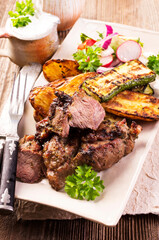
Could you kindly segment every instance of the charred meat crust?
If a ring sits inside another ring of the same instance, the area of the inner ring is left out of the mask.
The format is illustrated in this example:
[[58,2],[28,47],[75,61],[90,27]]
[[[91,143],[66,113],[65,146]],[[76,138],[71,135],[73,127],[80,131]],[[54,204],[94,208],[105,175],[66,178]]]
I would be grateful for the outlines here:
[[[77,166],[85,163],[93,167],[94,170],[101,171],[110,167],[117,162],[123,157],[128,154],[133,150],[135,140],[141,131],[141,126],[133,122],[129,128],[125,119],[121,121],[113,122],[109,120],[105,120],[102,122],[97,130],[86,130],[82,131],[72,127],[67,138],[63,138],[56,134],[49,135],[43,146],[43,151],[41,146],[33,136],[26,136],[21,140],[19,152],[19,162],[23,171],[18,170],[18,174],[21,173],[20,179],[25,182],[34,182],[39,181],[42,171],[43,165],[45,165],[47,177],[51,186],[56,190],[60,190],[65,184],[65,179],[68,175],[72,174]],[[44,122],[44,131],[47,123]],[[36,169],[31,169],[30,165],[31,165]],[[44,164],[41,164],[41,158],[42,160]],[[47,136],[47,132],[43,131]],[[37,167],[35,165],[37,161]]]
[[92,166],[95,171],[101,171],[111,167],[115,163],[119,161],[120,159],[128,154],[133,150],[136,139],[141,130],[140,126],[133,122],[130,128],[128,127],[125,118],[121,121],[116,123],[111,123],[108,121],[102,123],[98,129],[98,130],[87,134],[83,137],[80,149],[75,157],[72,161],[77,165],[83,164],[85,163]]
[[41,121],[36,124],[36,138],[40,141],[47,139],[51,132],[57,134],[62,137],[68,137],[70,129],[70,127],[84,129],[86,128],[96,130],[100,124],[103,120],[105,115],[105,111],[99,102],[92,98],[88,96],[81,90],[81,91],[77,93],[72,97],[60,91],[56,91],[55,93],[57,97],[50,106],[49,113],[48,117]]
[[[132,151],[134,147],[134,142],[141,130],[141,127],[134,122],[132,123],[130,128],[128,127],[125,118],[121,121],[115,122],[113,123],[107,120],[102,122],[98,129],[96,131],[88,130],[84,132],[82,137],[76,133],[70,143],[67,139],[61,138],[58,136],[54,136],[49,142],[45,143],[44,148],[44,152],[43,156],[45,164],[47,168],[47,177],[52,187],[56,190],[60,190],[65,184],[65,179],[68,175],[73,173],[76,167],[85,163],[93,167],[93,169],[97,171],[101,171],[106,169],[110,167]],[[81,139],[81,143],[79,143],[79,139]],[[68,137],[72,138],[71,135]]]
[[16,174],[17,178],[23,182],[29,183],[33,183],[38,182],[44,177],[46,170],[46,168],[43,161],[42,154],[42,148],[40,144],[36,141],[34,136],[32,135],[30,136],[25,136],[20,140],[19,145],[18,157],[17,166],[17,172]]
[[78,131],[74,131],[70,133],[68,138],[62,138],[57,135],[53,136],[50,141],[46,142],[44,145],[43,151],[43,155],[44,163],[47,169],[47,177],[51,185],[55,190],[59,190],[64,186],[65,182],[65,177],[74,172],[75,167],[76,166],[71,164],[71,159],[77,154],[79,147],[80,141],[80,137]]

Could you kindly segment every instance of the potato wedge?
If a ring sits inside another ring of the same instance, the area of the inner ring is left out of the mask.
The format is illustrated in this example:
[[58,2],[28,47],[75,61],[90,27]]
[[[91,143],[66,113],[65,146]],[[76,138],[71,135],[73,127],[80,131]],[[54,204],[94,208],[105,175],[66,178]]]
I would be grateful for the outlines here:
[[78,70],[79,65],[77,61],[72,60],[68,60],[52,59],[50,60],[49,60],[43,65],[43,69],[44,77],[50,82],[54,81],[55,80],[68,77],[77,75],[81,73],[82,72]]
[[41,87],[37,87],[33,89],[32,90],[30,93],[29,100],[32,106],[36,111],[36,113],[34,113],[34,117],[35,119],[37,122],[38,118],[39,117],[35,117],[35,116],[39,115],[43,117],[44,119],[47,115],[48,111],[50,105],[52,101],[55,97],[54,92],[55,92],[55,88],[52,87],[48,85],[48,86]]
[[39,121],[46,117],[48,114],[49,109],[50,105],[55,97],[56,97],[54,93],[57,89],[66,93],[71,96],[73,95],[75,91],[78,91],[80,86],[87,78],[93,77],[97,74],[94,72],[90,73],[90,72],[82,74],[81,74],[71,78],[68,78],[57,80],[44,86],[36,87],[32,89],[30,93],[29,100],[33,108],[35,109],[34,116],[35,121]]
[[146,121],[150,121],[159,120],[159,99],[156,98],[152,96],[146,94],[125,90],[114,97],[110,100],[106,102],[103,102],[102,105],[106,111],[112,113],[116,115],[133,119],[137,119]]
[[70,79],[71,78],[67,78],[63,79],[60,79],[53,82],[44,86],[42,86],[36,87],[32,89],[29,96],[29,100],[32,106],[35,110],[34,117],[37,122],[38,120],[39,119],[44,118],[46,117],[48,113],[49,107],[53,99],[56,97],[54,93],[56,89],[57,88],[66,84],[67,84]]

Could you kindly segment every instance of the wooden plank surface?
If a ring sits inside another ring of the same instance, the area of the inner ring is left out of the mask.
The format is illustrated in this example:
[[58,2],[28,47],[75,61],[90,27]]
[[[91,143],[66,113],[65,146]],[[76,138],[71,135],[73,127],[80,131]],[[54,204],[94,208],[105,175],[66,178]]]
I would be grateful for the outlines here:
[[[129,239],[138,240],[159,240],[159,217],[151,214],[149,215],[127,216],[123,216],[116,227],[107,227],[84,219],[68,220],[27,221],[16,221],[15,213],[11,216],[0,216],[0,240],[23,240],[27,239],[34,240],[68,240],[82,240],[80,239],[89,240],[102,240],[106,239],[111,240],[115,239],[125,240]],[[81,16],[86,18],[95,19],[125,24],[135,26],[152,30],[159,31],[159,0],[91,0],[87,0]],[[15,64],[11,63],[9,59],[1,57],[0,60],[0,111],[1,109],[6,95],[8,95],[11,88],[14,71],[17,72],[19,68]],[[13,8],[16,0],[0,0],[0,22],[1,26],[4,26],[7,18],[8,11]],[[4,48],[7,40],[1,39],[0,42],[0,48]],[[60,37],[63,38],[66,33],[60,33]]]

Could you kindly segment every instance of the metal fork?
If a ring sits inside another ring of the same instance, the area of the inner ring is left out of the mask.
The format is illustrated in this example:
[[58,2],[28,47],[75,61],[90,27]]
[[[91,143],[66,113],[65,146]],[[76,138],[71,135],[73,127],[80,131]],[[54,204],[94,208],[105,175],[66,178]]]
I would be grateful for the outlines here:
[[25,95],[26,86],[27,80],[27,73],[24,82],[21,82],[20,72],[19,75],[18,80],[16,85],[16,76],[14,76],[14,81],[12,90],[10,100],[9,109],[9,113],[11,121],[11,130],[10,134],[19,138],[18,134],[17,133],[17,127],[20,120],[22,116],[24,111]]
[[2,168],[1,174],[0,195],[0,206],[1,212],[7,213],[8,212],[13,212],[14,200],[15,187],[16,173],[17,160],[18,148],[18,143],[19,137],[17,133],[17,130],[18,124],[23,114],[24,109],[25,97],[25,92],[27,80],[27,74],[24,81],[21,81],[20,77],[20,73],[16,82],[16,76],[14,76],[14,81],[9,104],[9,113],[8,117],[10,118],[10,124],[6,138],[5,146],[3,155]]

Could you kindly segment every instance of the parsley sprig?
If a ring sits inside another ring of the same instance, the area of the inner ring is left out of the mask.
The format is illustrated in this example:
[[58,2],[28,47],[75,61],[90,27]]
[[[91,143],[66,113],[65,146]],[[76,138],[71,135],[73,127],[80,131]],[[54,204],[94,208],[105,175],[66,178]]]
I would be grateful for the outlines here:
[[159,53],[157,56],[153,55],[152,55],[148,57],[148,61],[147,66],[152,70],[155,72],[157,73],[155,74],[159,74]]
[[102,190],[105,188],[103,184],[103,180],[100,180],[100,178],[94,170],[92,170],[92,167],[88,166],[85,164],[82,166],[78,166],[75,171],[75,174],[71,175],[72,176],[67,176],[66,180],[65,189],[66,193],[72,198],[83,200],[84,199],[88,201],[91,200],[95,200],[96,197],[101,195],[99,194],[104,191]]
[[8,12],[8,13],[11,18],[12,24],[13,22],[13,27],[19,28],[17,27],[23,27],[29,24],[30,21],[31,23],[31,21],[28,15],[33,16],[34,16],[35,12],[34,5],[32,1],[33,0],[27,0],[24,2],[23,0],[20,4],[20,2],[16,2],[16,7],[15,12],[11,11]]
[[91,46],[88,46],[86,49],[80,50],[73,54],[74,59],[79,62],[79,70],[83,71],[81,72],[86,72],[90,71],[91,72],[95,72],[99,66],[103,65],[100,63],[99,56],[102,50],[101,47],[99,47],[95,45]]

